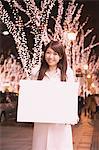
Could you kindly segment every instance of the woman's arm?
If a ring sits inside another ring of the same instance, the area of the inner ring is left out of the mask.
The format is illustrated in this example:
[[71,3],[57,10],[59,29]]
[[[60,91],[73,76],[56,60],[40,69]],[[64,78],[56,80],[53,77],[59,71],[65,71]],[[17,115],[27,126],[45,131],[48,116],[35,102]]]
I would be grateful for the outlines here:
[[67,67],[67,73],[66,71],[67,77],[67,82],[74,82],[75,81],[75,77],[72,69],[68,66]]

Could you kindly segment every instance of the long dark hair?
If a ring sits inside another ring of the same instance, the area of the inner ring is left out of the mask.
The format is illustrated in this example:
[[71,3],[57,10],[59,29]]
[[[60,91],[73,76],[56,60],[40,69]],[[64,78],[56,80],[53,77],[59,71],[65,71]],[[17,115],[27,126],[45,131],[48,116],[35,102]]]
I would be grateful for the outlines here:
[[38,80],[42,80],[44,78],[46,70],[47,71],[49,67],[49,66],[46,61],[45,59],[45,55],[46,51],[49,47],[54,50],[54,51],[58,53],[58,54],[61,58],[57,65],[57,66],[61,71],[61,81],[66,81],[66,76],[67,64],[67,60],[66,56],[65,49],[61,42],[57,41],[51,41],[51,42],[47,44],[44,50],[44,55],[42,59],[41,67],[39,71]]

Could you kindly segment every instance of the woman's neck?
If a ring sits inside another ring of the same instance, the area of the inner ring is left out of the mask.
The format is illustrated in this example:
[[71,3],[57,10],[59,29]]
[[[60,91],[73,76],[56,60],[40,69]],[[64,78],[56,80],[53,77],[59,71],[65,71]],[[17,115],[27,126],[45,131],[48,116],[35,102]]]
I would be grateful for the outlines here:
[[47,72],[50,77],[54,75],[56,73],[57,67],[49,67],[49,70],[48,68]]
[[53,66],[49,67],[48,72],[56,72],[57,68],[57,66],[55,66],[51,67]]

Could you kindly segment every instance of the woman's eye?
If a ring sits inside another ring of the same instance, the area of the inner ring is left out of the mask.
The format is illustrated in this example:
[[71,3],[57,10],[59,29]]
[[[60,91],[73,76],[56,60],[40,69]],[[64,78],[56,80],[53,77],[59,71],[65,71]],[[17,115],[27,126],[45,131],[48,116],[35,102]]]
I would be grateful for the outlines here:
[[54,52],[54,55],[58,55],[58,53]]
[[50,54],[49,50],[48,52],[47,50],[46,54]]
[[50,54],[51,56],[51,54],[56,56],[57,55],[59,54],[55,52],[53,52],[53,53],[49,51],[46,51],[46,54]]

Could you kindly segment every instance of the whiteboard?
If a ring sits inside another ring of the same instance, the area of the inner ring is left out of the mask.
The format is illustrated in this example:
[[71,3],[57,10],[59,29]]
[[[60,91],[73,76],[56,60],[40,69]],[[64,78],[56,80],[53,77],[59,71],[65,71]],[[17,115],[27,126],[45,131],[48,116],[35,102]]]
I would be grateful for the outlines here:
[[73,124],[77,123],[78,117],[78,83],[76,82],[71,83],[58,81],[58,82],[31,80],[21,80],[20,83],[20,87],[18,100],[17,119],[18,122],[32,122],[51,123],[64,123]]

